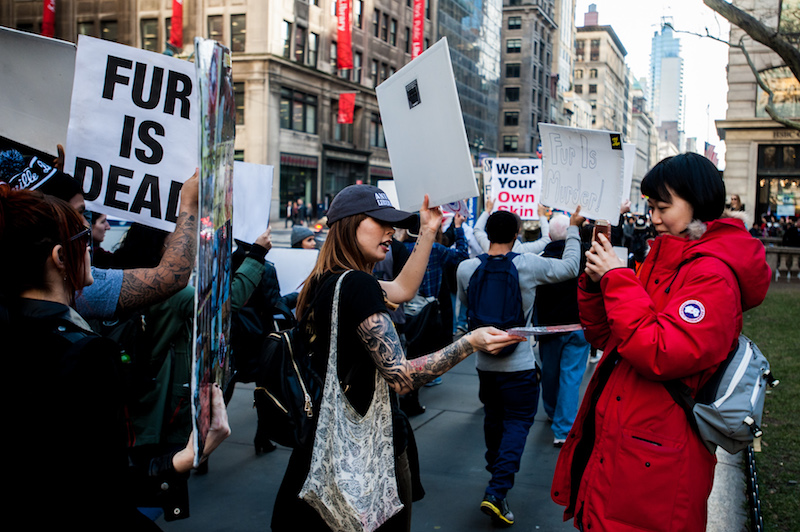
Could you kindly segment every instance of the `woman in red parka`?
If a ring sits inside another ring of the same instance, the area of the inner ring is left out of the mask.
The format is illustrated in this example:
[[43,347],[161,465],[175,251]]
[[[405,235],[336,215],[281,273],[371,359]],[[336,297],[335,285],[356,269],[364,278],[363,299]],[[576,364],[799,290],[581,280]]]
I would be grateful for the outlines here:
[[604,236],[587,253],[587,265],[579,283],[579,314],[589,343],[606,353],[591,379],[575,423],[559,456],[551,493],[554,502],[566,506],[565,519],[574,518],[575,527],[584,531],[706,531],[706,502],[712,487],[716,460],[693,431],[684,412],[663,386],[664,381],[680,379],[695,391],[704,384],[735,345],[742,326],[742,312],[762,303],[771,280],[762,243],[750,235],[741,220],[723,217],[726,195],[721,175],[709,160],[691,152],[662,160],[644,178],[640,189],[648,198],[652,222],[658,234],[638,275],[623,265]]

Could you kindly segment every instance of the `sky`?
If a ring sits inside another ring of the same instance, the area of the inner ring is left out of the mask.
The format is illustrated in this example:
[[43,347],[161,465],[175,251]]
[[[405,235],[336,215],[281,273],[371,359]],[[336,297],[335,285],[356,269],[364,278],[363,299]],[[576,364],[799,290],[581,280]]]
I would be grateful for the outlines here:
[[[576,0],[576,26],[583,26],[584,16],[590,4],[596,4],[599,15],[599,25],[611,25],[627,51],[626,61],[636,79],[649,76],[651,42],[653,34],[660,29],[661,18],[667,16],[672,17],[673,28],[678,31],[683,30],[704,35],[708,33],[726,40],[729,34],[730,23],[703,4],[702,0]],[[720,143],[713,120],[725,119],[727,104],[727,88],[726,68],[728,61],[728,46],[712,39],[686,34],[676,33],[681,42],[681,56],[684,61],[685,132],[687,137],[696,137],[700,150],[706,141],[716,146],[721,168],[724,168],[724,143]]]

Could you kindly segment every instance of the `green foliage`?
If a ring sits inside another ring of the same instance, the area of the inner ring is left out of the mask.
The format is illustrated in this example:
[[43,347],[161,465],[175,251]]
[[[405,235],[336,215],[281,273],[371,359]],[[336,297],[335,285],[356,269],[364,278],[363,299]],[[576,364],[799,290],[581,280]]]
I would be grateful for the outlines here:
[[767,396],[762,424],[764,432],[761,452],[756,453],[756,463],[765,527],[767,531],[800,531],[800,434],[800,417],[798,406],[800,402],[800,285],[774,282],[764,304],[744,314],[744,334],[751,338],[768,358],[773,374],[782,382]]

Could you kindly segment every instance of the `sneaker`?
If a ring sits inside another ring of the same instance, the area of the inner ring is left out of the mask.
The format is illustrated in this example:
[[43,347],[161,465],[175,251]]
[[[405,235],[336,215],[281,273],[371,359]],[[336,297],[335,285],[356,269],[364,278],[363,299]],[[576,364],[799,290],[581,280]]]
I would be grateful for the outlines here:
[[480,507],[482,512],[490,516],[495,524],[503,526],[510,526],[514,524],[514,514],[509,509],[507,501],[504,499],[501,500],[494,496],[490,495],[486,495],[483,500]]
[[566,440],[564,439],[558,438],[554,438],[553,442],[553,446],[557,448],[561,448],[564,444]]
[[442,379],[441,377],[437,377],[436,379],[425,384],[424,386],[429,387],[430,387],[442,384]]
[[594,364],[598,363],[600,360],[603,354],[603,352],[599,350],[595,351],[593,351],[593,353],[589,358],[589,363]]

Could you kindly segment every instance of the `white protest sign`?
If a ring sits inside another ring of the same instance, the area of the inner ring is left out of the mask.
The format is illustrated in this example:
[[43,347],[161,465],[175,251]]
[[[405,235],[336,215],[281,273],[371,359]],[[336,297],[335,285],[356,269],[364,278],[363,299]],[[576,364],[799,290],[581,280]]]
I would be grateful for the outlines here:
[[491,175],[491,193],[494,203],[494,211],[502,210],[516,213],[524,220],[538,220],[538,205],[540,201],[541,187],[541,172],[539,159],[498,158],[493,160]]
[[443,38],[378,86],[376,90],[384,133],[399,201],[398,208],[408,211],[418,211],[422,205],[425,193],[429,195],[431,206],[439,206],[478,196],[478,191],[473,168],[473,158],[470,152],[454,77],[447,40]]
[[620,203],[627,199],[630,199],[631,188],[636,155],[636,148],[635,144],[629,143],[623,143],[624,165],[624,175],[622,188],[621,192],[622,192]]
[[233,168],[233,233],[234,239],[251,244],[267,229],[269,222],[274,170],[273,166],[263,165],[234,161]]
[[195,64],[164,55],[81,35],[78,42],[64,170],[81,182],[88,209],[172,232],[177,217],[181,184],[198,168],[199,110]]
[[0,48],[3,52],[2,65],[2,78],[0,88],[0,135],[19,143],[52,155],[56,155],[57,145],[66,143],[75,60],[76,46],[72,43],[0,26]]
[[594,220],[605,219],[615,226],[618,222],[623,180],[623,147],[620,134],[615,132],[572,128],[539,123],[543,147],[543,170],[541,203],[551,208],[572,212],[581,207],[581,215]]
[[395,183],[393,180],[379,180],[377,183],[378,188],[385,192],[388,198],[391,202],[393,207],[398,208],[399,204]]
[[279,282],[281,296],[294,292],[298,292],[317,262],[318,250],[311,250],[291,248],[277,248],[273,247],[268,253],[266,258],[274,264]]

